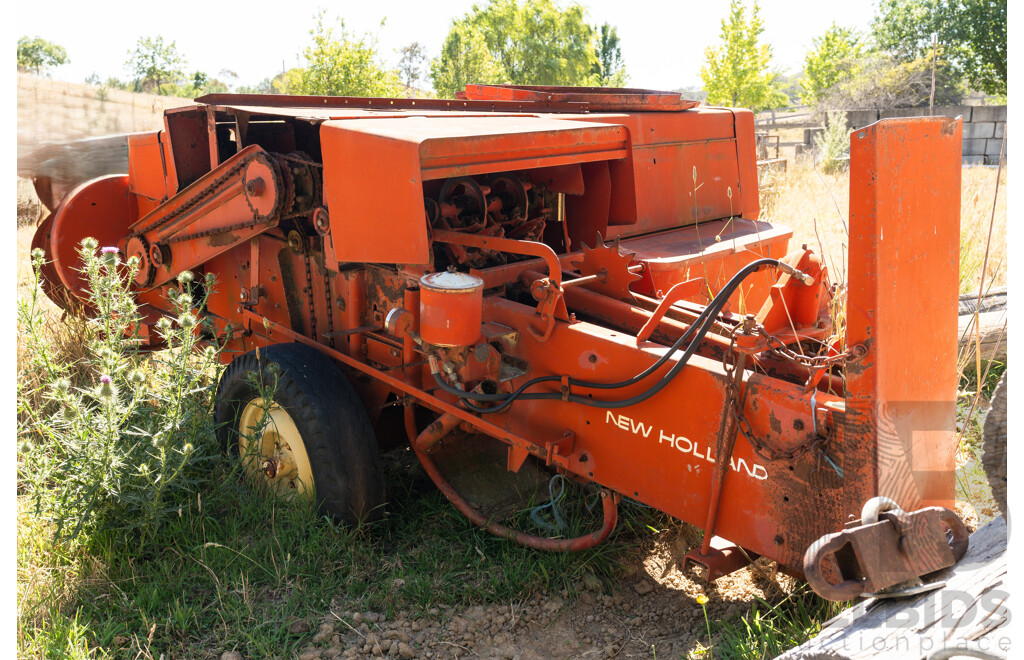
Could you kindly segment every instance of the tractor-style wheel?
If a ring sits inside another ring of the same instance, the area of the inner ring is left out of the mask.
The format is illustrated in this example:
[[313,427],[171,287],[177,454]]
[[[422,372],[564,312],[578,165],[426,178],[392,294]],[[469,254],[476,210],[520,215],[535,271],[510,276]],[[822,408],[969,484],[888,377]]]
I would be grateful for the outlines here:
[[1007,470],[1007,374],[1004,373],[996,387],[991,402],[991,406],[984,423],[983,434],[983,455],[982,462],[992,491],[992,495],[1001,513],[1006,516]]
[[345,376],[330,359],[311,347],[300,344],[279,344],[240,355],[227,367],[219,382],[215,414],[218,435],[225,448],[239,455],[245,473],[284,499],[312,499],[323,513],[345,522],[373,519],[379,515],[384,498],[383,478],[376,439],[364,407]]

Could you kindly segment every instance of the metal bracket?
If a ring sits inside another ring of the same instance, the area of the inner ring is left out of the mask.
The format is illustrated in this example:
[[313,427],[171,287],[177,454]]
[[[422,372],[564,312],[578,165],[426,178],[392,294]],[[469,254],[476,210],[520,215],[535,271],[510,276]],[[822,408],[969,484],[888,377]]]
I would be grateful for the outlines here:
[[[930,507],[911,512],[903,512],[890,498],[876,497],[868,501],[863,508],[861,520],[840,532],[823,536],[808,548],[804,556],[804,573],[809,584],[818,595],[829,600],[846,601],[860,596],[891,597],[920,593],[924,586],[918,578],[923,575],[951,566],[966,553],[970,534],[955,512],[941,507]],[[947,541],[947,529],[952,539]]]

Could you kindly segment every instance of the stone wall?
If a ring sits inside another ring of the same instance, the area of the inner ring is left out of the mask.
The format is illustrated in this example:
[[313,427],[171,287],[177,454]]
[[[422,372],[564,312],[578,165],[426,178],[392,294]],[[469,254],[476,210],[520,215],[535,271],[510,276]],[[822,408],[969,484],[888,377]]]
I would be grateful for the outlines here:
[[[963,118],[963,164],[998,164],[1002,140],[1007,117],[1007,106],[977,106],[962,105],[956,106],[935,107],[933,115]],[[926,107],[921,108],[897,108],[877,110],[852,110],[846,112],[847,123],[852,131],[885,118],[927,116],[930,110]]]

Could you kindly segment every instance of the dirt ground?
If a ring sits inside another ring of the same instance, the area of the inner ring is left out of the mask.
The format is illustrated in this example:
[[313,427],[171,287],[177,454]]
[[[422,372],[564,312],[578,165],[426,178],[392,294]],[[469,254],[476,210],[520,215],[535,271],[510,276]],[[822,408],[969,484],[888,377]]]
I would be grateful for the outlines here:
[[[707,596],[707,619],[713,623],[743,614],[756,599],[777,603],[800,587],[800,582],[777,571],[777,564],[764,558],[710,585],[692,569],[684,574],[676,563],[699,541],[692,529],[682,525],[674,534],[638,550],[633,561],[613,586],[591,577],[578,587],[581,594],[571,600],[567,592],[536,595],[528,601],[462,609],[431,609],[427,618],[412,618],[407,611],[388,621],[382,613],[344,611],[333,606],[319,621],[292,624],[316,630],[312,642],[299,653],[298,660],[333,659],[351,660],[387,656],[402,658],[544,660],[555,658],[696,658],[708,645],[707,622],[697,597]],[[969,503],[957,502],[957,512],[972,533],[978,528],[978,517]],[[242,655],[226,650],[220,660],[242,660]]]
[[[527,601],[463,609],[432,609],[426,619],[412,619],[406,612],[389,621],[381,613],[331,610],[318,622],[296,622],[300,625],[319,626],[311,644],[299,654],[300,660],[319,658],[369,658],[383,655],[404,658],[481,658],[533,660],[556,658],[681,658],[699,651],[709,643],[703,610],[695,600],[701,594],[708,596],[707,615],[712,622],[746,611],[756,596],[774,602],[797,587],[797,581],[775,572],[775,564],[761,558],[747,568],[719,580],[715,585],[706,585],[692,570],[684,575],[674,563],[694,542],[680,534],[677,538],[660,542],[637,553],[636,562],[611,589],[595,577],[580,586],[581,594],[570,601],[568,592],[538,595]],[[222,660],[238,660],[242,657],[229,650],[222,655]]]

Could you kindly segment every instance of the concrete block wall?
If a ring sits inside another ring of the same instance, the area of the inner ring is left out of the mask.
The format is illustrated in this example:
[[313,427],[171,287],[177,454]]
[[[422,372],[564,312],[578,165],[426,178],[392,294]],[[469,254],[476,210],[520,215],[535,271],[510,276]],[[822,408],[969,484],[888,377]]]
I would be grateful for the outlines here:
[[[1007,115],[1007,106],[977,106],[961,105],[936,107],[933,114],[937,116],[962,117],[963,125],[963,163],[968,164],[998,164]],[[929,108],[903,108],[852,110],[846,112],[847,125],[854,130],[886,118],[929,116]]]

